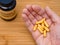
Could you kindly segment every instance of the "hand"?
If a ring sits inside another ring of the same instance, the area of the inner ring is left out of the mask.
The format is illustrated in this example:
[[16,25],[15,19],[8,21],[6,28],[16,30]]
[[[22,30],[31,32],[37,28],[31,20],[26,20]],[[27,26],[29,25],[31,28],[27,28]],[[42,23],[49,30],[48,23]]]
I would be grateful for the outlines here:
[[[60,20],[59,22],[60,18],[57,14],[56,14],[48,7],[47,7],[44,9],[37,5],[27,5],[26,8],[23,9],[23,12],[22,17],[23,17],[28,28],[30,32],[31,32],[33,37],[37,44],[38,45],[60,45]],[[45,39],[43,36],[38,30],[34,31],[33,32],[33,28],[34,26],[36,21],[43,19],[41,18],[46,18],[46,21],[49,25],[50,32],[47,33],[47,37]]]

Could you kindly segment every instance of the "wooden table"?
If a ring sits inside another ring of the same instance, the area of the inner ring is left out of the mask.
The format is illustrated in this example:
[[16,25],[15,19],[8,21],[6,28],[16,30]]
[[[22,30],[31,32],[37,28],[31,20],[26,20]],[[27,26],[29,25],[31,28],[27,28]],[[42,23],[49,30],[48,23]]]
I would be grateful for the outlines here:
[[27,5],[30,4],[34,4],[39,5],[44,8],[47,6],[51,7],[53,11],[54,10],[59,16],[60,12],[60,0],[17,0],[17,7],[16,5],[18,14],[15,20],[11,21],[8,22],[3,20],[0,18],[0,45],[36,45],[36,44],[31,35],[31,33],[30,33],[25,25],[21,15],[22,13],[23,8]]

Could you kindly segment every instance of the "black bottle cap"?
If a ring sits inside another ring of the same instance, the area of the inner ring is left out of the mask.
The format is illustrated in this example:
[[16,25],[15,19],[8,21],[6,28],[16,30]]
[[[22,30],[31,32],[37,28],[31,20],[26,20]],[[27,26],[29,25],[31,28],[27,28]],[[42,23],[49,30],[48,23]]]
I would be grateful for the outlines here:
[[16,5],[16,0],[0,0],[0,8],[5,11],[8,11],[13,9]]

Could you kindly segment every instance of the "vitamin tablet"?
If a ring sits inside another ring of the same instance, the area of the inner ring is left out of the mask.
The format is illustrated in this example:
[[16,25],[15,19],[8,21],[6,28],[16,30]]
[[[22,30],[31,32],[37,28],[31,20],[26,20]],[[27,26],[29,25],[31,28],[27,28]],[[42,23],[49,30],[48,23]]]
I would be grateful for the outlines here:
[[43,29],[43,27],[42,26],[38,24],[38,26],[42,31]]
[[35,27],[34,25],[34,30],[35,32],[37,28],[38,30],[41,34],[43,34],[44,38],[45,37],[47,36],[47,32],[49,32],[49,26],[47,22],[46,23],[45,18],[44,18],[41,20],[36,22]]
[[43,31],[39,26],[38,29],[42,34],[43,32]]
[[42,23],[46,20],[45,19],[44,17],[43,19],[37,22],[35,23],[37,24]]
[[41,27],[44,27],[44,23],[40,24],[43,26]]
[[35,31],[37,29],[37,25],[35,25],[33,30]]
[[44,26],[44,29],[49,32],[49,29],[48,28]]
[[45,20],[44,22],[45,26],[48,27],[49,27],[49,26]]
[[44,30],[43,35],[45,38],[47,36],[47,32],[48,31]]

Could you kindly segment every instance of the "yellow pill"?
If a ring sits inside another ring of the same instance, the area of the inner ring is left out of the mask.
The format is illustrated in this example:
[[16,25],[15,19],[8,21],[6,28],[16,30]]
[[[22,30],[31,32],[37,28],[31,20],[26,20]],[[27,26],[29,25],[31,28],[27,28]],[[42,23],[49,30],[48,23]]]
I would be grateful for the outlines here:
[[43,28],[39,23],[38,26],[42,31],[43,29]]
[[44,26],[44,29],[49,32],[49,29],[48,28]]
[[45,20],[44,22],[45,26],[48,27],[50,26],[48,24]]
[[47,34],[46,30],[44,30],[43,35],[45,38],[47,35]]
[[37,25],[35,25],[33,29],[35,32],[37,28]]
[[44,27],[44,23],[40,24],[43,26],[41,27]]
[[39,26],[38,29],[42,34],[43,32],[43,31]]
[[43,18],[43,19],[35,23],[38,24],[43,23],[45,20],[45,18]]

